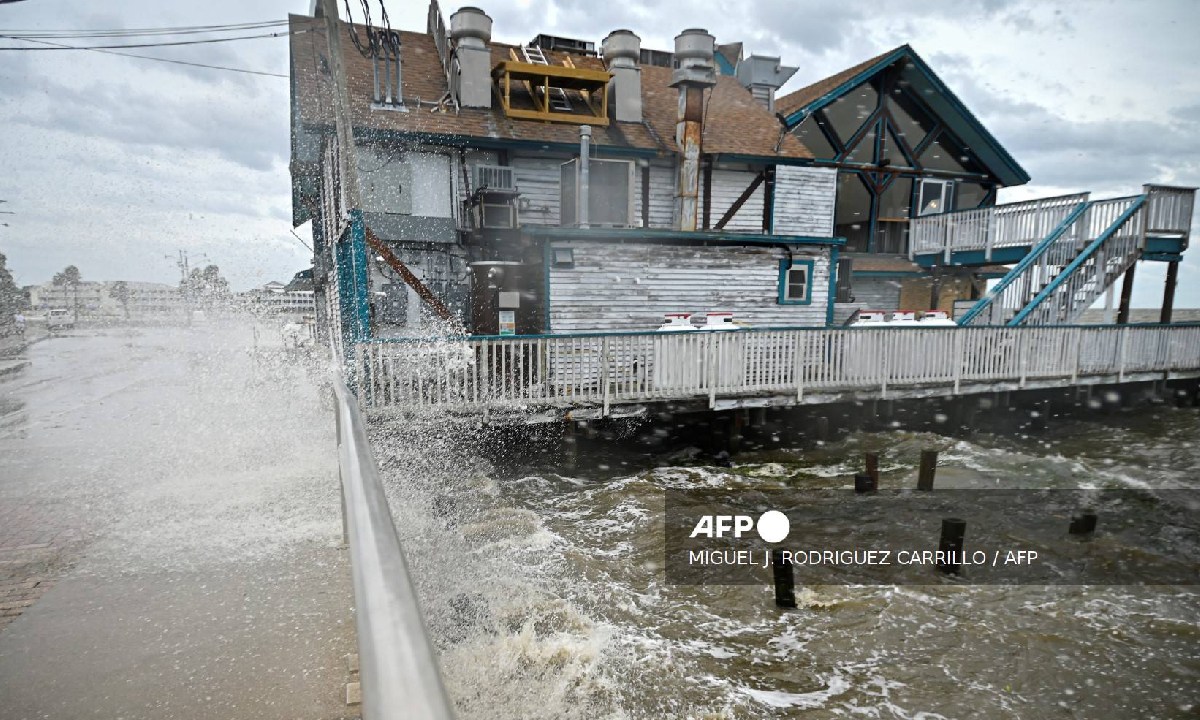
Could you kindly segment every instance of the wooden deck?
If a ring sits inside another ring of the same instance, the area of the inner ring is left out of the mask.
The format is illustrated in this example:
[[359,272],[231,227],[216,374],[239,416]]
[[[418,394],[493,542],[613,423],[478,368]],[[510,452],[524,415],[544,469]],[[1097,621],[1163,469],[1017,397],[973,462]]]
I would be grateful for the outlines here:
[[668,333],[622,333],[418,341],[367,342],[357,345],[355,373],[361,401],[367,409],[491,416],[522,416],[529,422],[652,414],[664,404],[687,404],[703,409],[819,404],[851,400],[949,396],[973,393],[1200,377],[1200,324],[1185,325],[925,328],[787,329]]

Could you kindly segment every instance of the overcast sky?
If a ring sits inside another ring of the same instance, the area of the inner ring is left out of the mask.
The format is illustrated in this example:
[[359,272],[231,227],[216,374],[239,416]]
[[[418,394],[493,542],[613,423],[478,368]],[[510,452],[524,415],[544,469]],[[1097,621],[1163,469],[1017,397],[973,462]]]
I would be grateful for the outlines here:
[[[477,3],[495,19],[494,38],[523,44],[539,31],[599,41],[612,29],[627,27],[641,35],[644,47],[670,50],[673,36],[686,27],[706,27],[722,42],[743,41],[748,53],[775,55],[800,69],[784,93],[906,42],[913,46],[1034,178],[1028,186],[1004,191],[1002,202],[1084,190],[1108,196],[1136,192],[1146,181],[1200,186],[1200,80],[1195,34],[1200,24],[1200,3],[1191,0],[1058,2],[1042,0],[875,1],[763,0],[745,3],[645,0],[635,4],[586,0],[535,0],[503,2]],[[176,255],[186,249],[195,264],[217,263],[238,290],[289,276],[311,264],[309,252],[290,233],[287,80],[70,51],[0,52],[0,200],[0,223],[0,247],[19,284],[43,283],[69,263],[78,265],[85,279],[177,282]],[[206,25],[270,20],[310,11],[308,0],[211,1],[197,4],[136,0],[100,4],[83,0],[28,0],[0,6],[0,30],[95,29]],[[133,52],[287,74],[287,40],[275,38]],[[1135,305],[1156,306],[1161,296],[1164,265],[1144,262],[1138,273]],[[1192,251],[1181,272],[1177,306],[1200,307],[1200,252]],[[387,4],[393,26],[424,31],[425,1]],[[307,243],[311,238],[306,225],[297,231]],[[459,6],[443,5],[446,18]],[[27,46],[0,38],[2,46]]]

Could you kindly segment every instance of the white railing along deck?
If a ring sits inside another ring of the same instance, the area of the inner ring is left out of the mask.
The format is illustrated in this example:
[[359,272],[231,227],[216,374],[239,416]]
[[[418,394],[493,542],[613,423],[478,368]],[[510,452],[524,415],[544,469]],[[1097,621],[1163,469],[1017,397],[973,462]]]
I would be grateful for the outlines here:
[[914,218],[910,223],[910,260],[917,255],[942,254],[943,262],[950,263],[952,252],[984,251],[984,261],[990,261],[995,248],[1033,246],[1048,235],[1079,205],[1088,200],[1088,193],[1082,193]]
[[375,408],[483,410],[594,407],[606,416],[613,405],[673,400],[707,400],[711,408],[724,398],[775,396],[802,402],[806,393],[874,392],[884,397],[897,388],[926,386],[936,394],[956,394],[967,384],[1025,384],[1031,380],[1049,380],[1062,385],[1076,384],[1083,376],[1110,376],[1120,379],[1133,372],[1200,372],[1200,325],[1159,326],[799,329],[677,333],[640,333],[449,340],[435,343],[401,342],[362,343],[357,348],[357,370],[362,403]]

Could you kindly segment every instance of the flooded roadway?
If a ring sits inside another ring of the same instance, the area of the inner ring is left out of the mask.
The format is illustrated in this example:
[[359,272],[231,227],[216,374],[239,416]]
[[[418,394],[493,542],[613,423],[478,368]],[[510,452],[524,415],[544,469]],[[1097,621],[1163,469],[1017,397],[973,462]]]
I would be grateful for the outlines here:
[[782,436],[772,449],[736,455],[732,468],[714,467],[709,456],[630,440],[620,445],[590,444],[569,466],[559,445],[489,435],[477,429],[377,425],[374,438],[428,612],[433,620],[449,688],[464,718],[1194,718],[1200,716],[1200,589],[1074,586],[819,586],[798,588],[799,609],[778,611],[769,586],[684,587],[663,582],[663,489],[851,488],[864,451],[881,451],[882,487],[913,486],[920,449],[940,448],[939,487],[986,488],[1048,487],[1197,488],[1199,411],[1159,406],[1124,413],[1055,421],[1047,433],[981,432],[966,440],[903,430],[855,433],[836,442],[803,444]]
[[25,351],[29,366],[0,380],[0,590],[15,598],[0,630],[0,718],[340,718],[354,714],[344,705],[345,654],[354,650],[351,591],[344,550],[339,548],[340,522],[332,417],[309,373],[280,354],[277,329],[216,325],[202,327],[83,330],[37,343]]

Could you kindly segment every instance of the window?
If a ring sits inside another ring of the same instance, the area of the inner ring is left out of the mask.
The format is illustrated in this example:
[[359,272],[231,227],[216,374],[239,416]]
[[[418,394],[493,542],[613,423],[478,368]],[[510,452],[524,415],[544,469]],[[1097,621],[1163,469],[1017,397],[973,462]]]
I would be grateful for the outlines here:
[[944,213],[951,208],[951,192],[953,184],[951,181],[934,180],[924,179],[921,184],[918,216],[924,216]]
[[814,260],[780,260],[778,304],[811,304],[812,286],[812,277],[814,264]]

